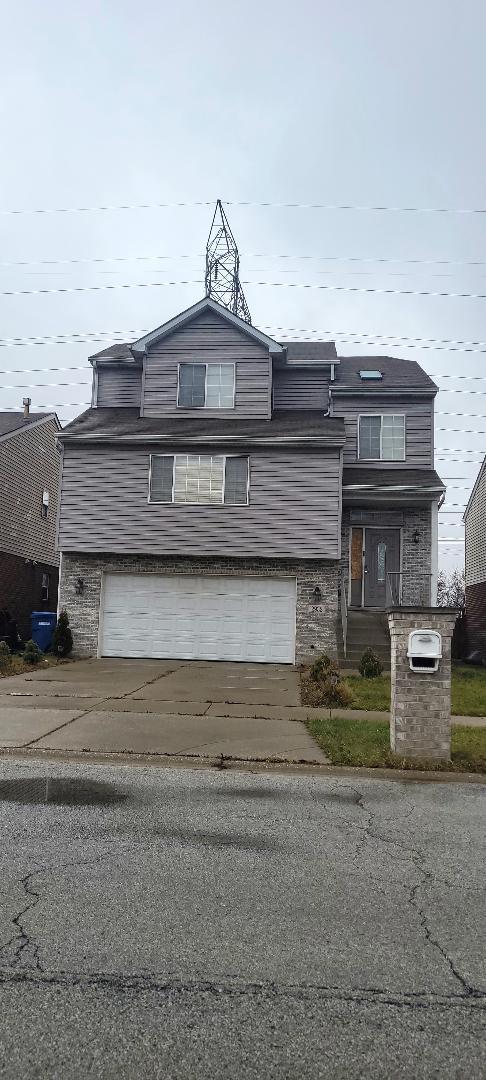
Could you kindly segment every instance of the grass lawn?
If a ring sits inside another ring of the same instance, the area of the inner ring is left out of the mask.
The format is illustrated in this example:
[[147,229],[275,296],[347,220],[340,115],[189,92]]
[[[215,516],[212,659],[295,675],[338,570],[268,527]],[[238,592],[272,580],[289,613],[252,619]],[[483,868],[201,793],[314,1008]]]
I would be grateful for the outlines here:
[[401,758],[390,750],[388,724],[334,716],[331,718],[312,718],[306,722],[308,730],[333,764],[367,767],[386,767],[390,768],[448,770],[486,773],[486,728],[456,727],[452,729],[452,761],[443,763],[422,761]]
[[[453,664],[453,716],[486,716],[486,667],[471,667],[466,664]],[[343,677],[351,690],[353,698],[349,708],[364,708],[367,712],[374,711],[386,713],[390,712],[390,675],[381,675],[377,678],[364,678],[360,675],[348,675],[343,672]],[[319,686],[310,679],[307,671],[302,671],[301,676],[302,705],[320,706]]]
[[23,658],[23,654],[13,654],[10,658],[7,666],[0,668],[0,679],[11,676],[45,668],[48,666],[53,666],[65,661],[61,661],[55,656],[48,654],[44,655],[38,664],[28,664]]
[[[453,664],[452,675],[452,714],[467,716],[486,716],[486,669],[459,664]],[[372,679],[365,679],[358,675],[345,677],[354,697],[353,708],[367,710],[389,711],[390,707],[390,677],[385,675]]]

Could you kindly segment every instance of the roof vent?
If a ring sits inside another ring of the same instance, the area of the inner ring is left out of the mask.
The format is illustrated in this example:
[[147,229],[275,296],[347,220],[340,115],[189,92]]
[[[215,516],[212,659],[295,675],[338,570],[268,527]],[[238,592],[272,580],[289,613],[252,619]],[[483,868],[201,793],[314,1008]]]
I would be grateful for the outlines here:
[[30,407],[31,403],[31,399],[29,398],[23,398],[23,414],[24,418],[28,418],[29,416]]
[[359,375],[362,380],[381,380],[383,377],[382,373],[379,370],[366,369],[360,370]]

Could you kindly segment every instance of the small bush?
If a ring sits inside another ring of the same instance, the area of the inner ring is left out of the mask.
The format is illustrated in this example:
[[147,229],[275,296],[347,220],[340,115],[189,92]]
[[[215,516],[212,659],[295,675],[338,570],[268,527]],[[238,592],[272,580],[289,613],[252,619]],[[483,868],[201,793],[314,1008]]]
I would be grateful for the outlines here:
[[327,678],[331,669],[333,666],[329,657],[325,654],[321,654],[312,665],[309,672],[310,678],[314,681],[321,681]]
[[43,657],[43,653],[37,644],[32,640],[30,640],[26,643],[23,655],[23,659],[28,663],[32,665],[39,663]]
[[66,657],[71,653],[73,646],[73,641],[72,632],[70,628],[68,616],[66,611],[61,611],[59,616],[53,636],[51,649],[53,653],[61,657]]
[[364,651],[359,666],[359,671],[362,677],[371,679],[381,676],[383,671],[383,666],[378,656],[369,648]]
[[11,657],[11,651],[8,645],[5,641],[0,641],[0,671],[5,671],[10,667]]

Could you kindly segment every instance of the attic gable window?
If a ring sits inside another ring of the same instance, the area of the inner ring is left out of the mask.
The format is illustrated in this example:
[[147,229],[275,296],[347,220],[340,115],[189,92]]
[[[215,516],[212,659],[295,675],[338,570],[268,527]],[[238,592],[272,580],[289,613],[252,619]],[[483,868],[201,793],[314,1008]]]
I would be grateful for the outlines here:
[[235,393],[235,364],[207,363],[180,363],[178,371],[178,398],[177,403],[179,408],[194,409],[202,408],[213,409],[233,409]]
[[248,488],[249,460],[247,456],[239,455],[218,455],[179,454],[175,455],[151,455],[150,462],[149,502],[156,503],[202,504],[217,505],[246,505],[248,501]]

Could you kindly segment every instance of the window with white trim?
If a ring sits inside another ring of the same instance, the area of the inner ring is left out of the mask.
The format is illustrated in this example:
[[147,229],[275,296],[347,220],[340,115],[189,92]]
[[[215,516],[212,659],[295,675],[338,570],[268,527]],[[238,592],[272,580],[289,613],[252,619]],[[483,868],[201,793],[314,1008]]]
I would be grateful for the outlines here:
[[48,490],[44,489],[42,497],[41,506],[41,517],[47,520],[49,508],[49,494]]
[[178,407],[190,409],[202,408],[215,409],[234,409],[235,385],[235,365],[222,363],[180,363],[178,371]]
[[165,503],[219,505],[246,505],[248,501],[248,492],[249,460],[247,456],[237,455],[217,455],[180,454],[176,455],[150,455],[150,502]]
[[372,415],[360,415],[359,420],[358,447],[358,459],[363,460],[405,460],[405,414],[374,414]]

